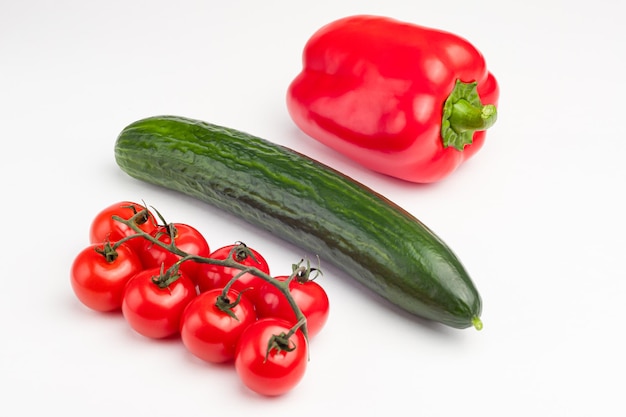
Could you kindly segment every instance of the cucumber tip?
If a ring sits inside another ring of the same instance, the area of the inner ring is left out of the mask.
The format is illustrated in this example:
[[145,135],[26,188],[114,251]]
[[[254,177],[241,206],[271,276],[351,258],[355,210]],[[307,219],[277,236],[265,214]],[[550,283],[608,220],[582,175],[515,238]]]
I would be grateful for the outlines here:
[[483,327],[483,323],[482,322],[478,316],[474,316],[472,319],[472,323],[476,330],[480,331]]

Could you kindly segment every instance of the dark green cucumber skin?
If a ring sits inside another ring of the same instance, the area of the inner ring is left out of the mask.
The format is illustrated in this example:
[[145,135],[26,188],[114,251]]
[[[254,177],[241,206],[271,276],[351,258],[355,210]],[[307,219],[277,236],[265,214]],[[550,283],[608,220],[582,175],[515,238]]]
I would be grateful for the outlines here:
[[374,191],[337,171],[297,152],[243,132],[197,120],[174,116],[156,116],[137,121],[123,129],[115,143],[115,159],[120,168],[132,177],[180,192],[225,210],[321,258],[322,263],[330,262],[390,302],[412,314],[456,328],[469,328],[480,315],[482,306],[479,294],[462,264],[446,244],[414,216]]

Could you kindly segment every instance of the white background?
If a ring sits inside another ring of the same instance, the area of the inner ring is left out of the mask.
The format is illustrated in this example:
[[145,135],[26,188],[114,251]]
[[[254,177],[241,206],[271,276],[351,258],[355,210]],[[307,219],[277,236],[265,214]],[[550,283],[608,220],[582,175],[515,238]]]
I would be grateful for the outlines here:
[[[612,0],[588,2],[527,0],[521,5],[499,1],[237,1],[42,1],[3,1],[0,7],[0,117],[2,197],[0,315],[0,416],[24,416],[43,411],[67,415],[236,416],[282,416],[359,415],[399,413],[426,416],[623,416],[626,273],[622,267],[626,237],[624,194],[626,141],[624,126],[626,56],[623,3]],[[263,252],[273,270],[287,268],[303,255],[300,250],[202,203],[130,179],[114,164],[113,145],[118,132],[136,119],[160,114],[176,114],[233,127],[291,147],[337,168],[400,204],[426,223],[452,247],[471,274],[484,299],[483,331],[451,329],[403,316],[328,265],[321,281],[330,295],[332,312],[326,328],[311,344],[311,358],[305,379],[292,393],[276,399],[261,398],[243,388],[231,367],[208,366],[193,360],[178,341],[154,342],[134,334],[119,315],[102,315],[87,310],[75,299],[69,284],[69,268],[76,253],[86,245],[89,222],[100,209],[119,200],[146,200],[170,220],[190,223],[203,231],[213,249],[240,239]],[[334,19],[357,13],[379,14],[450,31],[467,38],[481,50],[501,86],[499,118],[478,155],[445,181],[428,187],[410,184],[371,173],[301,134],[286,114],[285,88],[300,69],[302,46],[315,30]]]

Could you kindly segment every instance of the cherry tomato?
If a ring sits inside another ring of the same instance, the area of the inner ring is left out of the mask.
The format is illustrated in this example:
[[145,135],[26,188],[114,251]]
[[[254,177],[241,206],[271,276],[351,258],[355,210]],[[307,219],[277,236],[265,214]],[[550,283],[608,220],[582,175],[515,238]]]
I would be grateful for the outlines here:
[[181,272],[175,280],[162,288],[154,281],[162,279],[160,268],[153,268],[141,271],[127,282],[122,304],[122,312],[126,320],[135,331],[147,337],[157,339],[173,336],[179,334],[181,316],[185,308],[197,295],[194,283]]
[[84,305],[94,310],[104,312],[117,310],[121,308],[124,289],[127,281],[142,270],[142,265],[138,256],[126,243],[122,243],[114,250],[109,243],[90,245],[81,251],[74,260],[71,269],[71,285],[76,296]]
[[[234,244],[222,247],[209,254],[209,258],[221,260],[227,259],[228,256],[233,250],[232,259],[245,266],[254,267],[269,275],[269,267],[267,262],[258,251],[243,244]],[[220,289],[225,287],[232,278],[241,272],[241,270],[233,267],[228,267],[212,264],[203,264],[199,266],[197,278],[199,291],[202,292],[212,289]],[[245,291],[245,295],[254,302],[259,288],[265,281],[261,278],[250,273],[245,273],[230,287],[240,292]]]
[[[113,219],[112,216],[116,215],[126,220],[145,209],[142,205],[128,201],[123,201],[111,205],[98,213],[92,221],[89,232],[89,239],[90,243],[102,243],[108,240],[112,242],[116,242],[125,237],[136,233],[131,228],[124,224]],[[153,231],[156,227],[156,220],[149,210],[146,217],[139,218],[137,224],[142,231],[149,233]],[[142,244],[144,239],[138,237],[133,239],[129,239],[126,243],[137,251]]]
[[[319,284],[309,279],[301,281],[296,277],[289,282],[289,291],[292,297],[300,309],[307,319],[307,325],[308,337],[311,338],[318,334],[326,323],[329,315],[329,300],[326,291]],[[295,313],[284,294],[271,283],[265,282],[259,292],[259,298],[256,305],[258,317],[275,317],[284,319],[295,324],[297,321]],[[274,278],[283,282],[287,280],[288,276],[279,276]]]
[[[199,294],[185,309],[181,321],[181,337],[184,345],[192,354],[205,361],[213,363],[222,363],[234,360],[235,349],[241,333],[250,325],[256,321],[256,314],[253,303],[245,297],[239,297],[239,293],[232,289],[228,291],[227,299],[222,298],[222,290],[216,289]],[[230,314],[219,307],[231,307]]]
[[[187,224],[181,223],[172,223],[167,226],[160,225],[151,232],[151,236],[166,244],[171,244],[171,239],[170,230],[173,230],[174,241],[177,248],[189,254],[198,255],[204,257],[208,257],[210,253],[209,245],[203,235],[195,228]],[[145,268],[163,267],[168,268],[178,261],[180,257],[168,250],[148,240],[144,240],[142,249],[139,253]],[[196,283],[197,269],[200,264],[193,261],[186,261],[181,264],[180,270]]]
[[[237,373],[244,385],[253,391],[266,396],[275,396],[284,394],[294,388],[302,379],[306,370],[308,358],[308,346],[305,338],[301,331],[297,331],[287,339],[286,337],[292,325],[284,320],[273,318],[265,318],[257,321],[248,327],[240,336],[235,355],[235,366]],[[272,339],[277,337],[276,343],[272,343]]]

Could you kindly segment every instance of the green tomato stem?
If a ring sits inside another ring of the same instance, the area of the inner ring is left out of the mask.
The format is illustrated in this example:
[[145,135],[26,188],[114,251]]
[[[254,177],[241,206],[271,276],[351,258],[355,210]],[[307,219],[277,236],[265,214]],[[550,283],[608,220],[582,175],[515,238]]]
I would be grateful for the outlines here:
[[101,248],[99,245],[95,249],[96,252],[104,257],[107,263],[112,263],[117,259],[118,255],[117,250],[117,246],[113,245],[112,246],[110,241],[106,241]]

